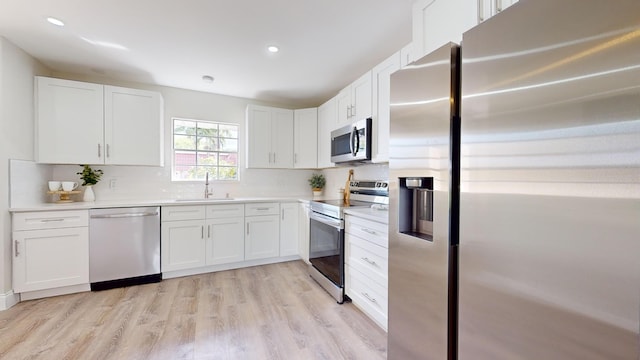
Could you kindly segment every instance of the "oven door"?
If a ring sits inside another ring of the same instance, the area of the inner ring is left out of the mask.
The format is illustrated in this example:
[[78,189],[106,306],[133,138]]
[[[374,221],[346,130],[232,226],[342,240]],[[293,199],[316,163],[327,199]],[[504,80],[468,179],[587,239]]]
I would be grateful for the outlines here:
[[315,212],[310,212],[310,235],[309,258],[312,265],[321,273],[339,287],[343,287],[344,281],[344,228],[343,221]]

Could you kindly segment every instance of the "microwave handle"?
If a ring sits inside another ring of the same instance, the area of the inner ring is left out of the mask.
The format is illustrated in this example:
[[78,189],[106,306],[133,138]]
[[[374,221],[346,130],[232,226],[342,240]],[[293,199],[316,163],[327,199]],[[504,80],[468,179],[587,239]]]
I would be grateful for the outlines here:
[[359,147],[359,137],[357,127],[353,126],[350,137],[350,150],[352,155],[356,157]]

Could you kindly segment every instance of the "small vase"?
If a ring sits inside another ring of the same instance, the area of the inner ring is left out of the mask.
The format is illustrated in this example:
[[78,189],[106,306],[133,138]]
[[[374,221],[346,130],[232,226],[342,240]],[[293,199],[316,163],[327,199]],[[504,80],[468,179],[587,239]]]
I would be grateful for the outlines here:
[[92,185],[86,185],[85,188],[83,199],[83,201],[88,202],[95,201],[95,196]]
[[322,196],[322,189],[318,188],[314,188],[312,189],[313,193],[313,199],[320,199]]

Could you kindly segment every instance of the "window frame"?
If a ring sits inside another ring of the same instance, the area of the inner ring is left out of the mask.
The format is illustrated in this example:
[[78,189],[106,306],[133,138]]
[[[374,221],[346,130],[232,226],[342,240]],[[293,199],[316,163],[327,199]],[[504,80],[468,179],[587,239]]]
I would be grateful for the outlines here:
[[[205,166],[214,168],[218,171],[222,168],[235,168],[235,179],[218,179],[217,176],[208,178],[211,181],[223,182],[227,183],[240,181],[240,149],[241,143],[240,124],[211,120],[195,119],[175,116],[171,118],[171,181],[180,183],[191,182],[203,182],[205,178],[183,179],[176,176],[176,158],[177,152],[194,152],[196,164],[189,167],[198,169],[198,159],[200,153],[207,154],[216,154],[218,159],[215,165],[207,165]],[[198,137],[203,135],[198,135],[198,130],[193,134],[195,142],[195,149],[176,149],[176,135],[186,135],[175,133],[175,125],[176,121],[183,121],[194,122],[197,130],[200,123],[213,124],[218,126],[222,125],[235,127],[236,138],[221,137],[219,131],[215,139],[223,138],[236,140],[237,145],[235,151],[211,150],[198,149]],[[221,166],[219,161],[221,153],[226,154],[235,154],[236,158],[236,162],[235,166]]]

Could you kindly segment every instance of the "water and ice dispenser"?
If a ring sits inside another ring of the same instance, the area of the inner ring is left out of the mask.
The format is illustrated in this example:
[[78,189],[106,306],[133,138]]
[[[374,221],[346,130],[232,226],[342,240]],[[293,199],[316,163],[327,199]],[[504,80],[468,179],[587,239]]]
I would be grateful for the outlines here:
[[404,177],[399,179],[399,197],[398,201],[399,231],[402,233],[429,241],[433,241],[433,177]]

